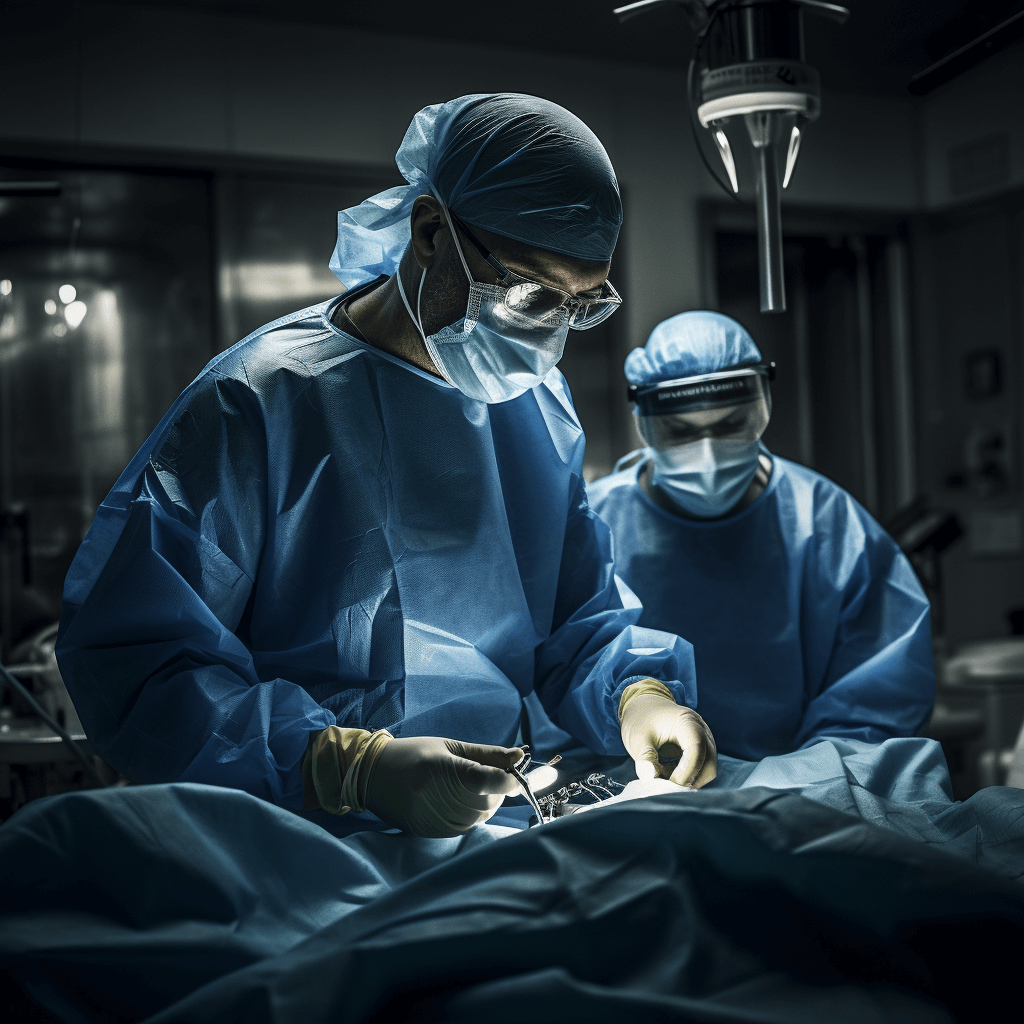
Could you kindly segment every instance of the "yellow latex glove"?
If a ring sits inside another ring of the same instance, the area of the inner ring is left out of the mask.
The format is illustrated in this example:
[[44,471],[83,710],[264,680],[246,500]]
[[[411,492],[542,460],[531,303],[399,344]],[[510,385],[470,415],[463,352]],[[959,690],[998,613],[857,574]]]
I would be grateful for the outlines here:
[[[669,688],[655,679],[644,679],[628,685],[621,696],[618,712],[624,746],[635,762],[638,779],[668,778],[672,783],[700,788],[717,776],[717,752],[713,736],[702,718],[693,710],[677,704]],[[674,764],[661,764],[661,758],[674,759]]]
[[423,837],[448,837],[461,834],[492,817],[506,795],[518,794],[519,784],[503,769],[514,765],[523,757],[520,749],[467,743],[435,737],[394,738],[385,729],[374,733],[334,726],[316,735],[311,741],[303,767],[308,807],[311,802],[310,789],[317,805],[334,814],[368,809],[388,824]]

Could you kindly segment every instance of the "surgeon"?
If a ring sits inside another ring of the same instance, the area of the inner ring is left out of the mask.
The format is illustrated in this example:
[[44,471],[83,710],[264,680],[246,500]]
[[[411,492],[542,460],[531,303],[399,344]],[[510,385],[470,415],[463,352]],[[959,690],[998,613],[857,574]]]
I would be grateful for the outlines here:
[[609,530],[587,506],[582,474],[584,437],[557,365],[568,337],[604,321],[621,302],[607,275],[622,216],[618,185],[606,152],[586,125],[560,106],[527,95],[469,95],[416,114],[396,157],[407,183],[341,213],[332,269],[347,288],[341,296],[270,323],[212,361],[173,405],[102,504],[67,578],[58,646],[59,664],[95,751],[134,782],[190,781],[234,787],[315,818],[337,833],[392,826],[423,836],[454,836],[489,818],[517,785],[511,775],[524,699],[536,692],[552,720],[594,751],[633,755],[639,774],[700,787],[716,775],[715,742],[698,713],[691,646],[679,637],[637,627],[640,605],[614,574]]
[[715,312],[691,311],[670,318],[655,329],[644,348],[631,351],[624,365],[636,421],[647,447],[633,455],[632,465],[589,486],[590,504],[612,528],[617,569],[643,602],[642,625],[683,634],[694,644],[701,714],[714,734],[719,751],[749,761],[808,747],[829,736],[874,742],[915,734],[929,716],[935,694],[929,605],[911,567],[894,542],[849,494],[818,473],[770,453],[760,440],[771,413],[770,371],[749,333],[737,321]]

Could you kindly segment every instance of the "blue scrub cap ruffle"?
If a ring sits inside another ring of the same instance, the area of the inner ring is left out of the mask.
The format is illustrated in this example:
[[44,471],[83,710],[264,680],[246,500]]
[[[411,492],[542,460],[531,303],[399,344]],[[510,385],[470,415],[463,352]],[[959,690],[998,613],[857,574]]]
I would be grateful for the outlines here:
[[720,371],[760,362],[763,356],[747,330],[735,320],[720,313],[700,310],[681,313],[659,324],[651,334],[645,348],[636,348],[627,356],[624,369],[628,382],[638,386]]
[[410,239],[409,220],[413,204],[418,195],[435,193],[465,222],[532,246],[583,259],[603,261],[611,258],[623,216],[615,172],[601,143],[583,121],[555,103],[525,94],[472,94],[425,108],[414,116],[395,159],[408,184],[390,189],[338,214],[338,241],[329,268],[349,288],[395,272]]

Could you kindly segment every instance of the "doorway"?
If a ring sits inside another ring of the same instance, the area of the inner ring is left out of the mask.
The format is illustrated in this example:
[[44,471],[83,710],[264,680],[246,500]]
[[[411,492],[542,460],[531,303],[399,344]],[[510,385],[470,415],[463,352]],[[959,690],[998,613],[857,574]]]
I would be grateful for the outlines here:
[[846,220],[819,213],[788,219],[784,249],[787,312],[764,314],[759,311],[757,239],[752,217],[745,223],[743,211],[723,210],[715,206],[706,212],[707,304],[741,322],[752,334],[765,360],[777,363],[772,418],[763,440],[773,453],[815,469],[847,490],[877,518],[884,520],[912,500],[917,491],[913,401],[913,369],[906,225],[896,220]]

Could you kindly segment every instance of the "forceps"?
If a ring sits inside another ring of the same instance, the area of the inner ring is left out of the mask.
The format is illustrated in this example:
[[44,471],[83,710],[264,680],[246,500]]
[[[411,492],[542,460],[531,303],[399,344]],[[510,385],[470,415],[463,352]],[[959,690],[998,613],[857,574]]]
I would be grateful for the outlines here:
[[[526,771],[531,761],[530,746],[523,744],[523,757],[514,765],[505,770],[514,777],[521,787],[524,795],[537,817],[539,825],[545,823],[546,819],[538,801],[533,792],[526,776]],[[561,756],[557,755],[549,764],[554,764],[561,760]]]

